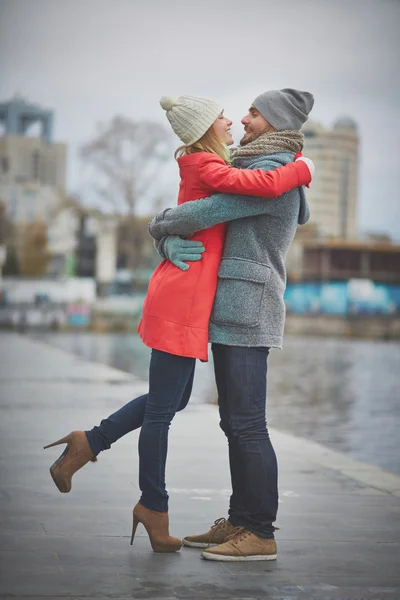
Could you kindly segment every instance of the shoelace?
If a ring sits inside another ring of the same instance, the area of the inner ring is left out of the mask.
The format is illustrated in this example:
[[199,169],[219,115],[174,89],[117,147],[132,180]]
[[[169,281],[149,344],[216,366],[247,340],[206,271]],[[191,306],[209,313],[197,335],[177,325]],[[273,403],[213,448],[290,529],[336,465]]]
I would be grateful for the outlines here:
[[[251,534],[244,526],[239,526],[234,529],[230,535],[225,538],[225,542],[234,540],[236,542],[241,541]],[[226,518],[217,518],[211,528],[213,531],[208,546],[209,548],[212,543],[212,541],[216,532],[222,527],[229,523]],[[279,527],[274,527],[274,531],[279,530]]]
[[[244,539],[249,535],[251,535],[251,532],[246,529],[246,528],[242,526],[239,526],[235,528],[235,529],[225,540],[225,542],[230,541],[240,542]],[[274,527],[274,531],[279,530],[279,528],[278,527]]]
[[246,538],[247,536],[252,534],[243,526],[239,526],[235,528],[235,529],[225,540],[225,542],[230,541],[239,542]]
[[208,543],[208,548],[213,542],[213,540],[214,536],[219,529],[227,524],[229,522],[224,518],[220,518],[216,519],[212,527],[211,526],[211,530],[213,530],[211,537]]
[[218,528],[222,525],[226,524],[227,522],[228,521],[224,518],[219,518],[217,519],[216,519],[211,529]]

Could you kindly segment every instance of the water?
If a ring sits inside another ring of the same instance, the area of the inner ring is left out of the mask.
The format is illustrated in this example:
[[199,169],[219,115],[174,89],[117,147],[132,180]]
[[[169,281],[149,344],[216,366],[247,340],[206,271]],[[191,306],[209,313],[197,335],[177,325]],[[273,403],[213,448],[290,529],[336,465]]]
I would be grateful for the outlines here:
[[[269,360],[268,391],[268,421],[271,426],[320,443],[364,461],[400,474],[400,344],[393,342],[329,339],[306,337],[292,337],[286,336],[283,351],[272,351]],[[90,360],[104,363],[141,377],[147,377],[150,352],[136,335],[78,333],[41,334],[43,340]],[[217,397],[212,366],[212,356],[210,351],[210,363],[197,363],[193,393],[194,401],[215,402]]]

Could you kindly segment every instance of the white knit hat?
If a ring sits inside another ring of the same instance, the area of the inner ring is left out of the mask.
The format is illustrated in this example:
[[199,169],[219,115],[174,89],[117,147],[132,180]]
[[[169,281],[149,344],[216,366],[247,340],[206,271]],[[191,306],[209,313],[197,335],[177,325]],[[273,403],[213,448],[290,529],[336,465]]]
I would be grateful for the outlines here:
[[160,105],[166,112],[167,117],[175,133],[185,145],[189,145],[193,144],[203,136],[215,121],[221,113],[223,109],[212,100],[200,97],[186,96],[174,97],[163,96],[160,100]]

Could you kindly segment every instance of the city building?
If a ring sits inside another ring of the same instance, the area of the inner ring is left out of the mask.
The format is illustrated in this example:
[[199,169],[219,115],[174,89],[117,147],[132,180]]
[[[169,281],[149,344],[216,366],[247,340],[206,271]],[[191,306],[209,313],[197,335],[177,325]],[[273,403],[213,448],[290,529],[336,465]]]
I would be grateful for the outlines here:
[[118,236],[118,221],[116,218],[98,215],[96,223],[96,250],[95,273],[98,294],[105,295],[110,294],[116,278],[117,268]]
[[357,207],[359,148],[359,137],[356,124],[351,118],[341,118],[334,123],[332,128],[328,129],[317,123],[313,122],[306,123],[302,130],[305,137],[304,155],[309,157],[314,161],[316,168],[316,173],[310,189],[307,194],[311,212],[310,224],[314,226],[316,234],[320,237],[340,238],[347,240],[357,238],[357,226],[356,219]]
[[[2,132],[0,139],[0,201],[4,205],[7,221],[15,227],[15,236],[16,252],[26,229],[30,224],[39,222],[46,223],[48,230],[48,246],[51,256],[55,258],[54,264],[50,264],[50,272],[58,272],[54,265],[65,263],[74,251],[76,241],[77,217],[69,207],[64,210],[65,198],[67,145],[53,141],[53,131],[54,113],[35,104],[29,103],[19,97],[15,97],[11,100],[0,104],[0,125]],[[58,260],[61,253],[64,257],[62,261]]]
[[[53,142],[53,112],[27,102],[18,97],[6,102],[0,103],[0,123],[3,128],[3,134],[0,138],[0,198],[5,205],[8,218],[15,224],[22,224],[40,220],[49,223],[55,209],[59,204],[65,193],[66,181],[66,161],[67,149],[66,144]],[[38,124],[40,128],[39,134],[34,137],[28,135],[30,127]]]
[[0,103],[0,126],[2,133],[0,140],[0,205],[5,213],[0,220],[0,270],[6,258],[1,224],[7,221],[15,227],[15,248],[17,252],[26,227],[35,222],[44,222],[47,226],[47,246],[51,257],[47,269],[47,277],[69,276],[88,277],[96,279],[98,286],[106,291],[110,289],[115,278],[117,257],[117,222],[115,218],[105,215],[94,209],[86,210],[81,206],[79,201],[66,194],[66,169],[67,145],[53,141],[54,113],[35,104],[29,103],[18,96],[7,102]]
[[320,240],[303,238],[296,243],[296,253],[292,258],[288,272],[288,281],[328,282],[356,280],[368,280],[372,282],[393,285],[400,285],[400,245],[384,241],[366,241],[331,239]]

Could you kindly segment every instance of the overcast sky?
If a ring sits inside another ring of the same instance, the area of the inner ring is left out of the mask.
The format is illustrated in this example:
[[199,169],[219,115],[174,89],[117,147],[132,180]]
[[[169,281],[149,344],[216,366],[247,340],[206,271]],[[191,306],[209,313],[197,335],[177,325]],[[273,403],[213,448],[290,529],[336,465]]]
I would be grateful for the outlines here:
[[294,87],[312,92],[316,98],[312,118],[329,127],[338,116],[348,115],[359,123],[361,147],[358,223],[361,230],[386,231],[400,241],[399,181],[400,91],[399,63],[400,0],[233,0],[229,2],[217,0],[68,0],[0,0],[0,101],[8,99],[18,92],[29,100],[56,110],[55,139],[69,144],[68,184],[71,191],[80,191],[81,173],[76,153],[79,146],[93,135],[97,123],[106,121],[118,113],[135,119],[148,118],[168,123],[158,103],[159,96],[187,94],[209,96],[222,103],[228,116],[234,120],[235,140],[239,140],[241,132],[240,120],[254,97],[265,90]]

